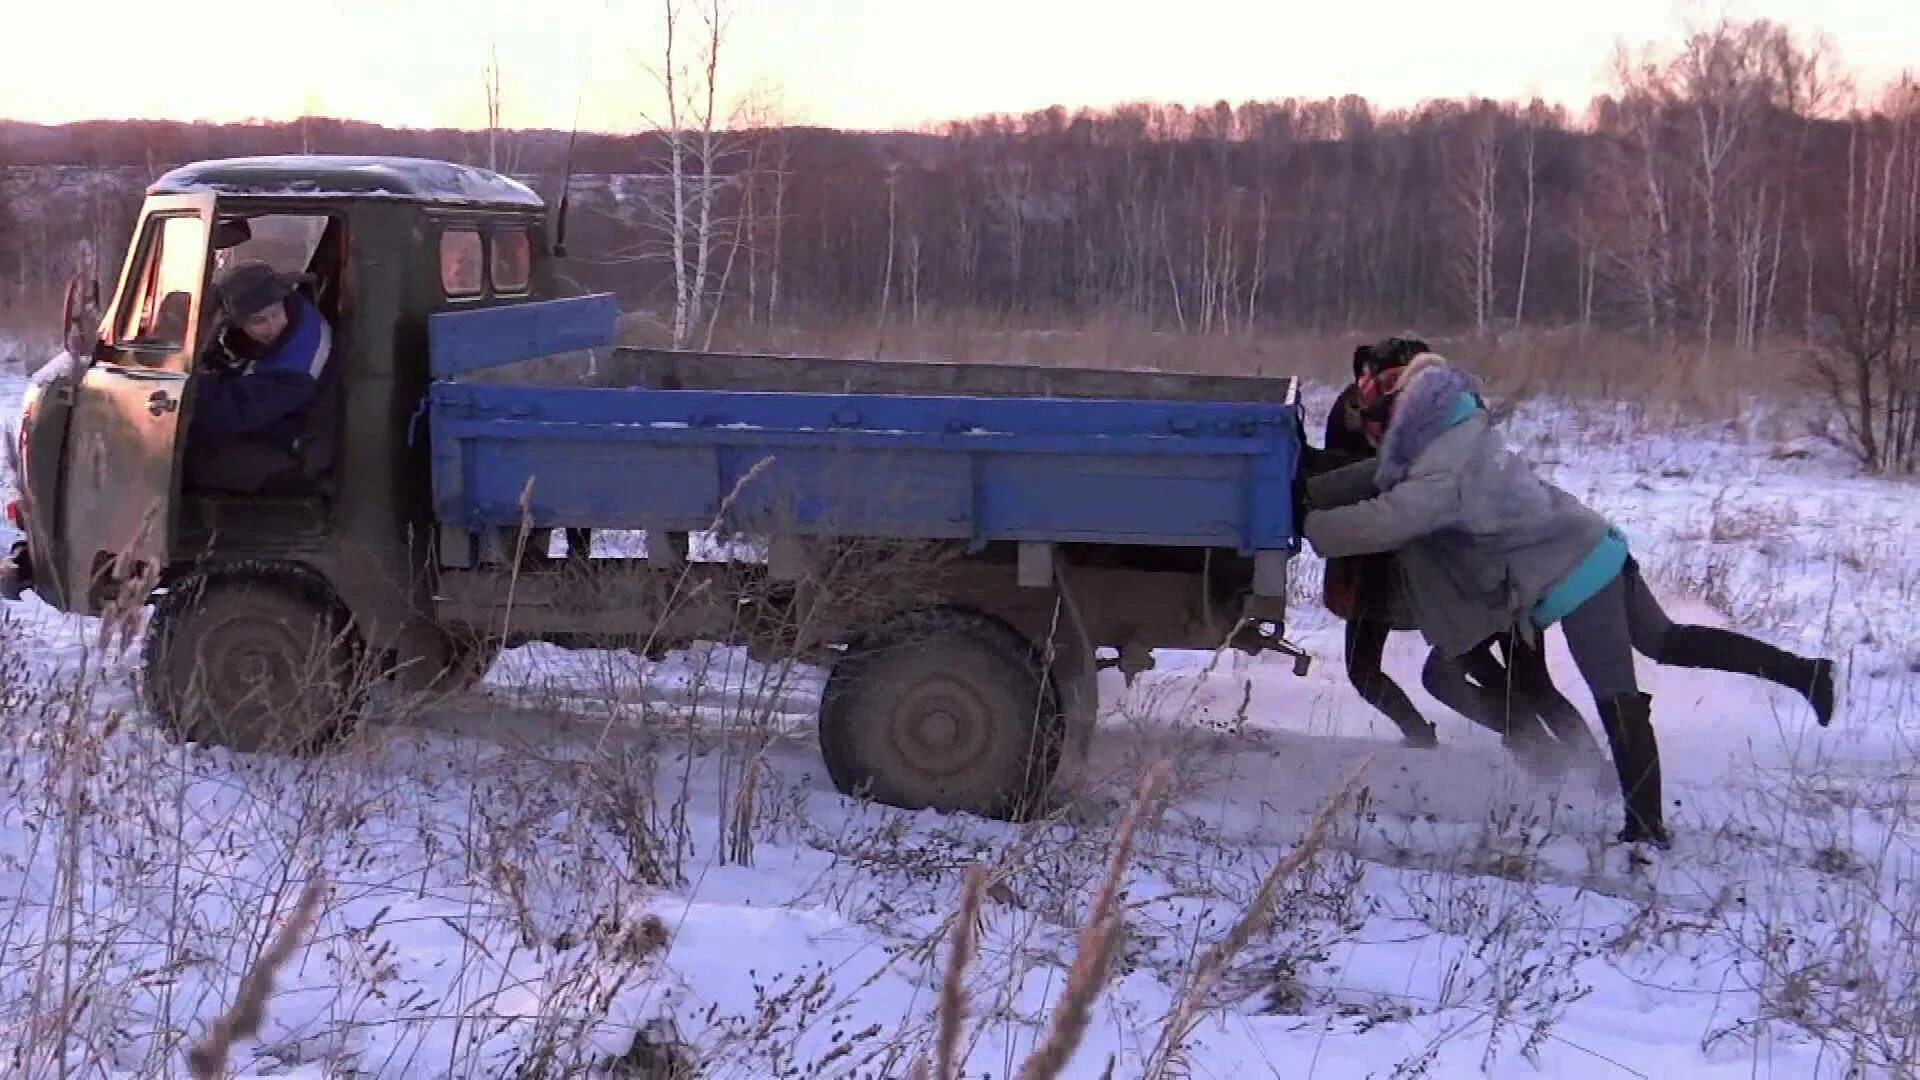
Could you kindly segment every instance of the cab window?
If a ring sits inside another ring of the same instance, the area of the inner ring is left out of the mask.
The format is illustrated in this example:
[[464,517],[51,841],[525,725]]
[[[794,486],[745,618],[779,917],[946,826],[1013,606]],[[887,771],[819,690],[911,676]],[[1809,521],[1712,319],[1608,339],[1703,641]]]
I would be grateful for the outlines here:
[[[234,221],[244,224],[244,239],[221,248],[214,253],[216,274],[235,264],[250,261],[262,261],[281,273],[305,273],[312,268],[315,256],[330,219],[324,214],[271,213],[246,217]],[[220,234],[216,229],[215,245],[222,243]]]
[[198,215],[160,217],[149,222],[142,238],[141,256],[130,284],[129,301],[123,306],[115,339],[118,346],[143,352],[172,353],[184,348],[192,327],[188,325],[206,251],[207,235],[205,223]]
[[497,294],[520,294],[528,291],[530,280],[531,248],[529,235],[526,229],[498,229],[490,234],[491,251],[490,270],[492,289]]
[[449,228],[442,233],[440,241],[440,267],[444,294],[450,298],[471,298],[482,294],[484,265],[482,237],[477,230]]

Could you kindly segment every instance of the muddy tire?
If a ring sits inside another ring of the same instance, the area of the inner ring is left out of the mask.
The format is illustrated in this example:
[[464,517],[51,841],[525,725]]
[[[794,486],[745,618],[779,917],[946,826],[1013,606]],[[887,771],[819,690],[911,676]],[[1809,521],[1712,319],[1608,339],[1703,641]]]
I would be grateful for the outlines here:
[[969,611],[939,610],[902,617],[851,645],[833,667],[822,696],[818,731],[827,772],[838,791],[906,809],[928,808],[1013,820],[1027,818],[1041,807],[1061,757],[1063,721],[1058,698],[1033,647],[1004,623]]
[[157,597],[144,648],[143,690],[147,708],[159,725],[176,739],[248,752],[302,754],[320,750],[345,737],[356,726],[363,688],[358,673],[359,648],[345,611],[318,586],[294,577],[269,574],[231,574],[191,579]]
[[478,685],[486,676],[503,651],[503,644],[499,638],[456,630],[440,630],[434,654],[417,658],[397,667],[392,673],[395,684],[403,694],[437,697],[462,693]]
[[460,693],[471,689],[483,681],[503,651],[503,644],[498,638],[454,635],[449,663],[435,684],[435,690],[442,693]]

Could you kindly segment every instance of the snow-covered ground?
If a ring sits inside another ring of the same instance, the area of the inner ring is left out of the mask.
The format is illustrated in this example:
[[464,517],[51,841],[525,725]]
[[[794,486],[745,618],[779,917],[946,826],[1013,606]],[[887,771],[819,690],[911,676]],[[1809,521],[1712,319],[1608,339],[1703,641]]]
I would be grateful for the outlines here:
[[[1620,411],[1535,406],[1508,423],[1562,483],[1620,521],[1676,616],[1736,624],[1781,644],[1843,657],[1844,707],[1827,731],[1792,694],[1736,677],[1642,667],[1655,703],[1677,847],[1645,864],[1606,841],[1620,820],[1612,783],[1539,786],[1510,767],[1493,739],[1419,694],[1416,637],[1396,635],[1387,663],[1441,727],[1441,749],[1409,752],[1345,684],[1337,625],[1317,606],[1318,560],[1302,559],[1292,630],[1320,659],[1304,680],[1283,660],[1168,653],[1131,687],[1104,672],[1105,715],[1085,796],[1056,819],[1028,827],[894,811],[835,794],[809,732],[819,673],[767,671],[722,648],[662,660],[527,647],[504,656],[483,689],[404,723],[376,723],[342,752],[312,761],[262,760],[169,745],[140,722],[127,681],[137,655],[95,649],[98,624],[61,617],[31,599],[10,608],[0,634],[0,1034],[15,1075],[178,1076],[186,1045],[233,1001],[243,974],[316,871],[328,882],[316,931],[280,974],[260,1035],[237,1043],[232,1067],[250,1075],[359,1078],[598,1075],[652,1075],[631,1051],[639,1031],[694,1048],[706,1077],[899,1077],[930,1046],[964,868],[993,870],[966,987],[965,1076],[1010,1077],[1047,1032],[1132,787],[1153,758],[1172,761],[1172,799],[1142,829],[1124,877],[1124,939],[1066,1076],[1142,1077],[1176,1000],[1344,775],[1364,764],[1359,796],[1336,812],[1323,850],[1284,882],[1272,915],[1231,958],[1166,1076],[1892,1076],[1920,1057],[1920,949],[1914,751],[1920,730],[1920,503],[1912,486],[1855,477],[1830,453],[1736,428],[1681,430]],[[1554,669],[1575,702],[1592,707],[1555,634]]]

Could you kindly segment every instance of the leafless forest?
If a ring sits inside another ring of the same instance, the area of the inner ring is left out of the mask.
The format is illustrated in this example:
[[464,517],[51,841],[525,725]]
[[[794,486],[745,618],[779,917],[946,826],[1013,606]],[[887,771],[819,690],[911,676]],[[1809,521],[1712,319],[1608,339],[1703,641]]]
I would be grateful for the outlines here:
[[[489,164],[528,179],[552,200],[572,173],[570,238],[580,287],[617,290],[645,333],[689,344],[822,345],[824,328],[858,327],[863,348],[959,348],[961,325],[1036,336],[1118,326],[1101,341],[1119,354],[1118,336],[1160,342],[1145,358],[1224,366],[1254,362],[1260,341],[1320,342],[1320,369],[1340,358],[1330,338],[1405,328],[1475,339],[1485,351],[1525,349],[1544,378],[1608,390],[1684,370],[1691,386],[1813,394],[1829,407],[1830,431],[1872,469],[1920,469],[1920,83],[1853,86],[1833,49],[1769,22],[1726,22],[1683,39],[1621,52],[1608,89],[1581,114],[1535,102],[1435,101],[1409,111],[1383,111],[1358,98],[1039,112],[953,122],[936,132],[871,134],[786,126],[767,108],[727,116],[694,107],[630,135],[529,131],[397,130],[334,120],[227,126],[142,122],[0,127],[0,301],[12,314],[42,310],[84,242],[112,263],[144,181],[175,162],[267,152],[403,153]],[[682,87],[669,99],[695,105],[712,99]],[[695,41],[702,59],[720,54],[718,38]],[[723,67],[699,63],[692,75],[717,82]],[[483,85],[499,117],[497,71]]]

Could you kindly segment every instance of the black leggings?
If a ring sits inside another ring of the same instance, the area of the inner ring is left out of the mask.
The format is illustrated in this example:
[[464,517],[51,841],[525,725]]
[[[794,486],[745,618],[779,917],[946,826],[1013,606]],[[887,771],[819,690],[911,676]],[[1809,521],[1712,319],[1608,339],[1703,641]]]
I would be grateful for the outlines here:
[[1807,698],[1823,727],[1830,722],[1834,703],[1832,662],[1801,656],[1736,631],[1715,627],[1675,623],[1668,617],[1642,579],[1637,566],[1630,558],[1620,576],[1562,621],[1571,653],[1600,705],[1639,694],[1631,654],[1636,651],[1664,666],[1711,670],[1762,678],[1793,690]]
[[1358,619],[1347,622],[1345,641],[1345,661],[1351,683],[1362,698],[1390,719],[1404,736],[1420,736],[1432,733],[1432,726],[1421,714],[1402,688],[1383,671],[1384,648],[1393,629],[1389,623]]
[[[1551,727],[1570,713],[1577,725],[1579,713],[1557,693],[1547,669],[1544,653],[1515,640],[1494,637],[1458,658],[1446,658],[1437,650],[1431,651],[1422,671],[1422,686],[1438,701],[1481,726],[1505,735],[1512,731],[1512,716],[1519,715],[1524,724],[1535,724],[1539,716]],[[1384,673],[1382,660],[1392,626],[1379,622],[1356,620],[1348,622],[1346,634],[1346,663],[1352,684],[1363,699],[1389,718],[1404,735],[1417,738],[1430,737],[1434,729],[1399,685]],[[1493,650],[1499,641],[1505,662]],[[1557,704],[1564,712],[1551,712]]]
[[1639,692],[1632,654],[1636,651],[1658,663],[1665,662],[1666,644],[1674,625],[1644,582],[1632,560],[1613,581],[1562,620],[1569,651],[1598,704]]
[[[1530,644],[1511,632],[1493,637],[1459,657],[1448,657],[1436,649],[1430,653],[1422,672],[1423,684],[1431,695],[1474,722],[1503,735],[1531,733],[1537,721],[1563,739],[1578,737],[1585,728],[1577,710],[1560,692],[1551,679],[1544,647]],[[1516,732],[1516,719],[1523,730]]]

